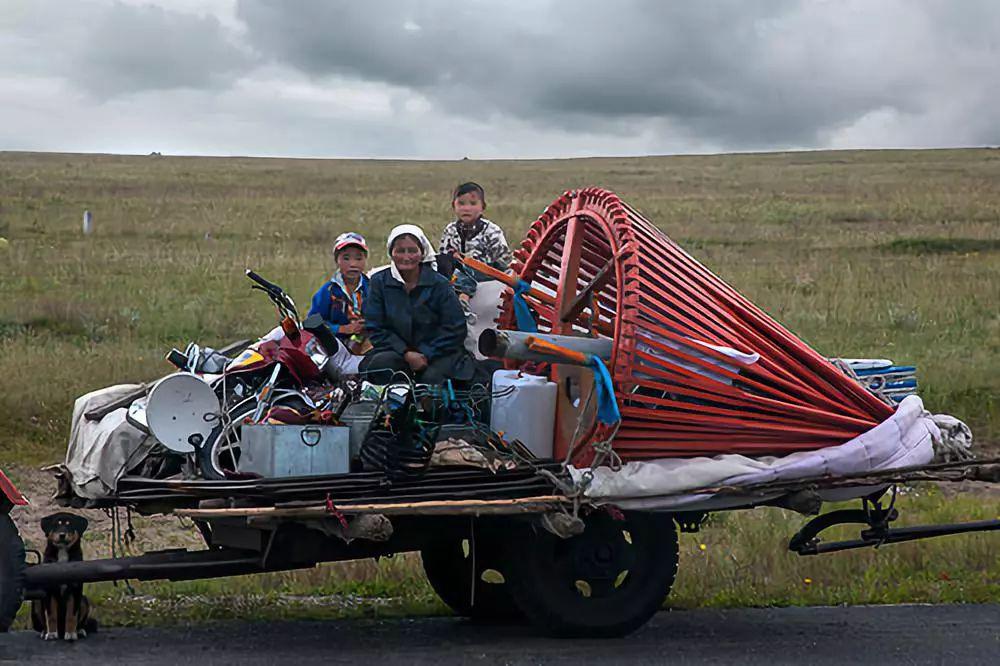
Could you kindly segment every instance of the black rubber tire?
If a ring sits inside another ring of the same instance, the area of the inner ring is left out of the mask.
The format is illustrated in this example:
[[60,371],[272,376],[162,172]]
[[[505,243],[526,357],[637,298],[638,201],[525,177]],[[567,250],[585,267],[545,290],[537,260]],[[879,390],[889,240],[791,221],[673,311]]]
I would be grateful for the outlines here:
[[24,585],[24,574],[26,566],[23,542],[13,521],[7,513],[2,513],[0,517],[0,632],[8,631],[23,601]]
[[[484,621],[514,621],[523,617],[519,609],[512,599],[508,590],[507,577],[509,568],[499,532],[476,527],[473,539],[456,538],[440,539],[422,549],[421,554],[424,571],[432,587],[445,604],[458,616]],[[483,580],[483,573],[489,570],[497,571],[503,578],[503,582]],[[463,541],[467,541],[470,553],[467,557]],[[472,590],[472,580],[476,580],[474,597]]]
[[678,541],[676,525],[670,515],[638,512],[625,513],[623,522],[602,509],[585,518],[586,529],[582,535],[563,540],[537,526],[524,528],[518,536],[519,544],[516,557],[510,557],[509,590],[515,602],[531,623],[549,635],[560,637],[612,638],[625,636],[640,628],[661,608],[674,582],[678,564]]

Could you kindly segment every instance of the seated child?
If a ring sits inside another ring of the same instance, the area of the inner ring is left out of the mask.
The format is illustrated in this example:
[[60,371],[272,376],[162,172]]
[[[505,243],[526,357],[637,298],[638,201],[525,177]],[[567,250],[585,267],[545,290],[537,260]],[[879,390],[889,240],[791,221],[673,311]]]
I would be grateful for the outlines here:
[[368,345],[365,334],[365,324],[362,314],[363,304],[369,294],[369,279],[365,273],[368,251],[365,239],[359,233],[347,232],[337,237],[333,249],[337,269],[331,279],[320,288],[313,297],[309,315],[318,314],[328,323],[331,329],[353,354],[363,353]]
[[[455,219],[444,229],[438,252],[470,257],[502,271],[509,270],[512,256],[502,229],[482,215],[486,207],[484,189],[474,182],[466,182],[456,188],[451,199]],[[464,306],[475,295],[477,283],[490,279],[458,263],[455,273],[455,287]]]

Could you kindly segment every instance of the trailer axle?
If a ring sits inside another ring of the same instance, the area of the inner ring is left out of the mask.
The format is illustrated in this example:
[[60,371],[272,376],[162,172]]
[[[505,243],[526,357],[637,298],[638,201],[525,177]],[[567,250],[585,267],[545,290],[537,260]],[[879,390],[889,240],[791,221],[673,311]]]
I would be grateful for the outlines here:
[[273,568],[264,569],[260,553],[235,549],[219,549],[198,551],[172,550],[151,552],[139,556],[68,562],[54,562],[28,566],[25,571],[25,590],[44,589],[69,583],[88,583],[128,579],[141,580],[167,579],[177,581],[256,573]]

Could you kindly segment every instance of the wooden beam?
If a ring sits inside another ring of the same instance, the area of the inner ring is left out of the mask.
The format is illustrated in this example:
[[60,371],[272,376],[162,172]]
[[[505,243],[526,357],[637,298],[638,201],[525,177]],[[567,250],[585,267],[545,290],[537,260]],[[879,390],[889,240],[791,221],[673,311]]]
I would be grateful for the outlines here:
[[[556,302],[556,311],[561,321],[553,321],[553,333],[560,334],[569,334],[572,330],[573,324],[567,322],[564,318],[569,306],[576,297],[576,289],[579,273],[580,258],[585,230],[585,222],[581,215],[575,215],[567,220],[567,229],[564,243],[559,276],[560,282]],[[578,199],[574,199],[573,205],[578,206]]]
[[[619,258],[625,253],[625,249],[623,248],[609,259],[593,278],[568,306],[566,310],[560,316],[561,322],[568,322],[575,321],[579,316],[587,305],[592,293],[603,287],[607,280],[612,274],[611,272]],[[596,316],[596,312],[592,312],[592,318]]]
[[[484,274],[513,288],[519,277],[505,273],[488,265],[471,258],[466,257],[462,259],[463,263]],[[593,323],[592,318],[581,318],[576,323],[588,329],[592,328],[610,337],[614,335],[613,325],[598,321]],[[525,293],[525,297],[535,299],[544,306],[555,308],[556,302],[556,297],[532,287]],[[557,317],[553,311],[553,318]]]
[[[380,503],[337,506],[337,510],[345,515],[373,514],[398,515],[510,514],[523,513],[543,513],[571,504],[567,498],[560,496],[539,496],[509,500],[464,500],[400,503]],[[297,508],[257,507],[214,509],[178,509],[174,511],[175,515],[197,519],[253,517],[294,518],[315,518],[330,515],[325,505]]]
[[[514,288],[520,277],[506,273],[484,263],[469,257],[463,257],[462,262],[477,271],[493,279],[501,282],[512,288]],[[525,294],[537,299],[544,304],[551,305],[555,304],[555,297],[532,287]]]

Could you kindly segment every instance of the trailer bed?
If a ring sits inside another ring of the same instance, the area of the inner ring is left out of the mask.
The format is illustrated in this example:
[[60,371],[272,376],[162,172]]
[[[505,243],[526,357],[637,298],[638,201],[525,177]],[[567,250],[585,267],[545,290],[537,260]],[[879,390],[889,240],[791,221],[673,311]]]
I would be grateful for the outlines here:
[[61,503],[66,506],[93,508],[132,507],[143,513],[167,513],[209,505],[214,508],[255,507],[295,508],[304,506],[331,505],[342,508],[360,505],[409,504],[463,500],[484,502],[560,495],[557,483],[552,479],[570,481],[560,464],[553,461],[544,461],[533,466],[495,472],[473,468],[449,468],[431,469],[418,478],[391,480],[380,472],[358,472],[335,475],[223,480],[154,480],[141,477],[123,477],[114,496],[98,500],[88,500],[75,496],[61,497]]

